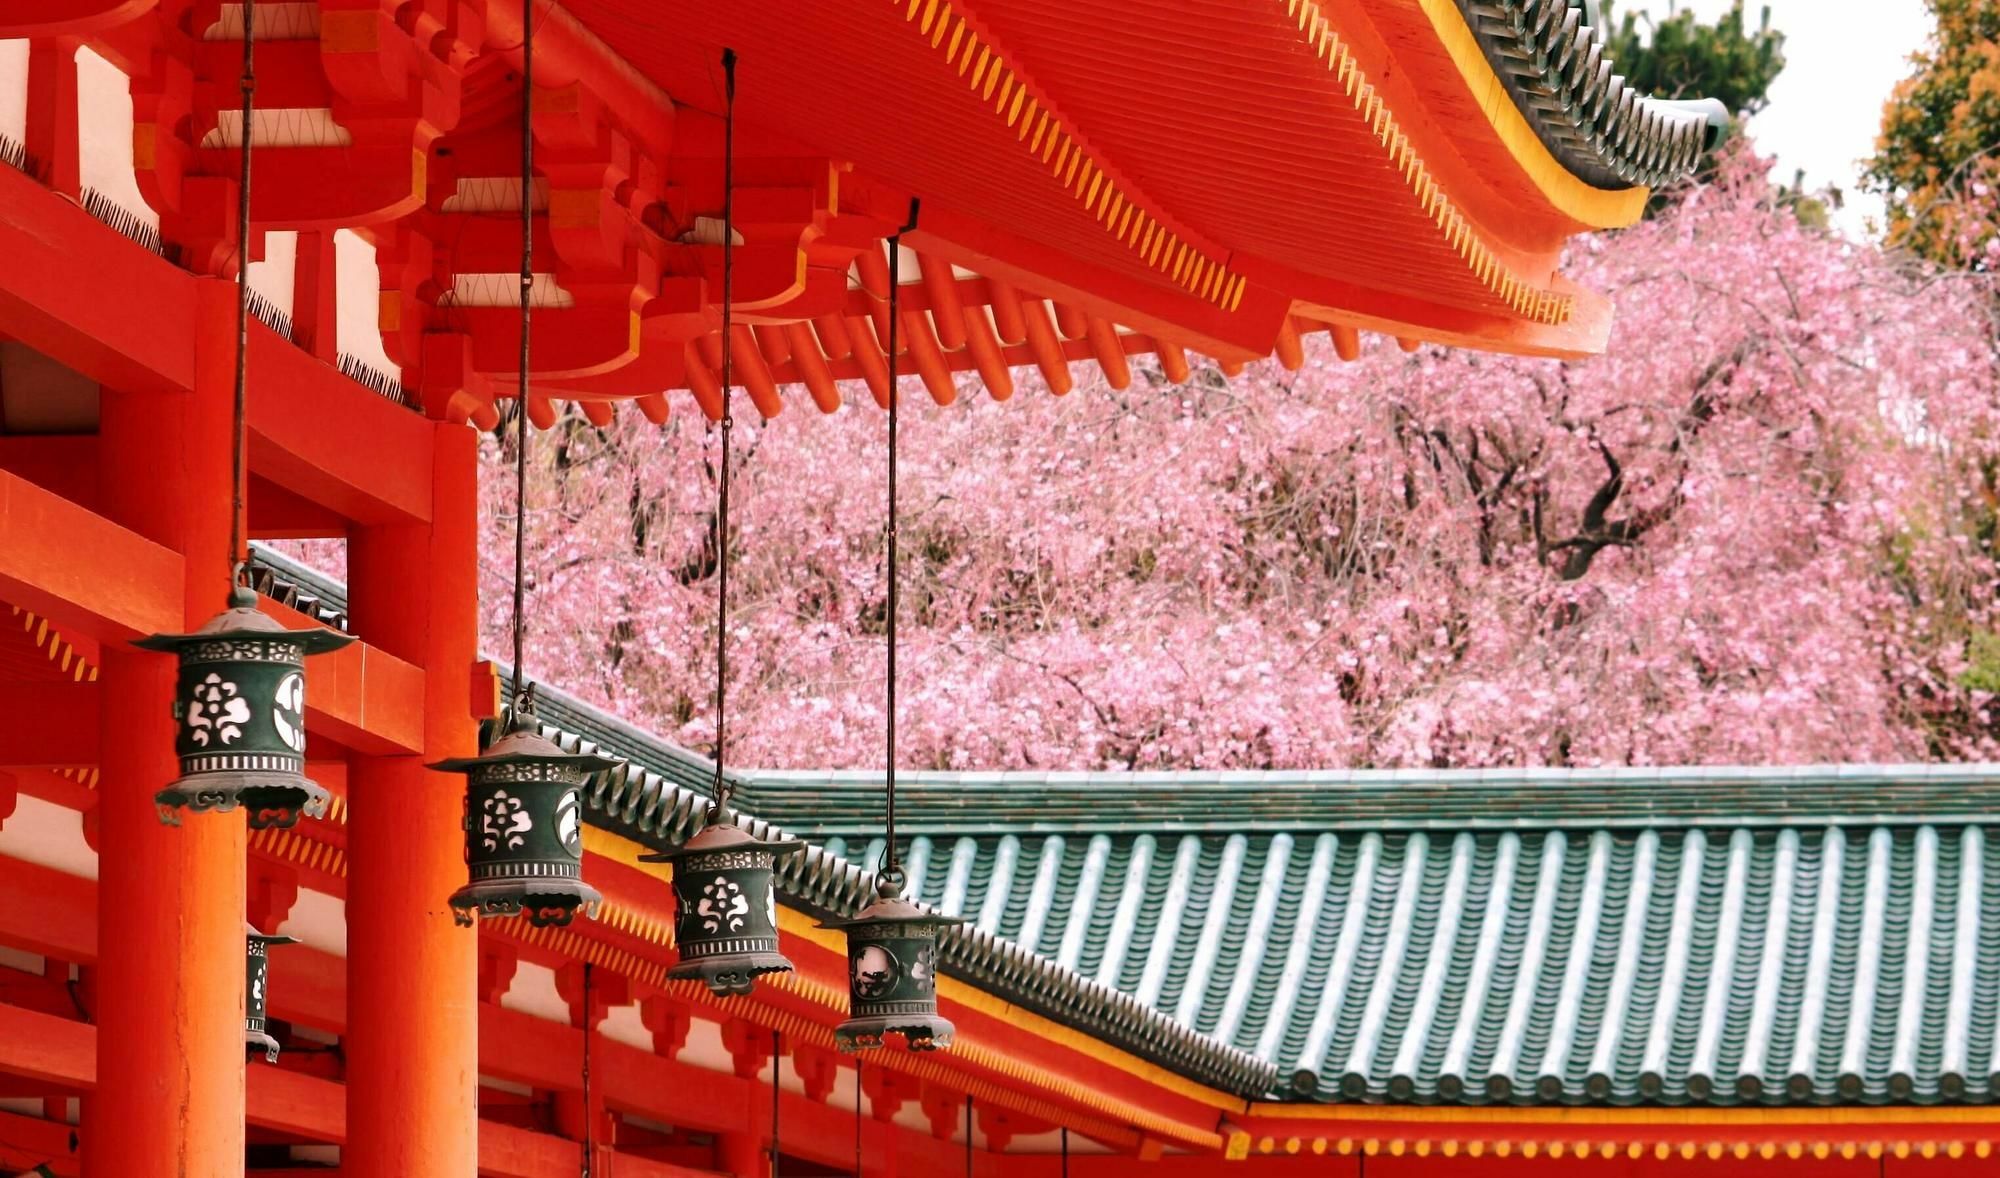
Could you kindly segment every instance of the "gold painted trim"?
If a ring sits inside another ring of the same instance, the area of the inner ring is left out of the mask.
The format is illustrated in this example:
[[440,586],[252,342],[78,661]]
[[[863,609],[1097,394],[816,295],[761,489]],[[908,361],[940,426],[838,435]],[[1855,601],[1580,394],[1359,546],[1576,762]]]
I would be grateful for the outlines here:
[[1316,0],[1286,0],[1288,15],[1297,22],[1302,37],[1342,87],[1354,110],[1362,117],[1435,227],[1483,287],[1501,299],[1516,314],[1537,323],[1559,326],[1569,321],[1575,307],[1572,295],[1544,288],[1518,275],[1495,255],[1445,192],[1413,147]]
[[19,606],[10,606],[13,614],[21,619],[24,629],[30,637],[30,642],[74,682],[97,682],[98,668],[38,614]]
[[1492,1139],[1372,1137],[1363,1139],[1289,1136],[1281,1141],[1274,1135],[1257,1136],[1240,1129],[1230,1132],[1224,1146],[1225,1160],[1245,1160],[1253,1152],[1297,1154],[1308,1147],[1313,1154],[1378,1155],[1428,1157],[1433,1151],[1448,1159],[1462,1152],[1475,1159],[1489,1151],[1503,1159],[1518,1151],[1525,1160],[1545,1154],[1552,1159],[1626,1156],[1635,1160],[1649,1153],[1661,1161],[1677,1155],[1688,1161],[1700,1156],[1719,1161],[1726,1155],[1738,1160],[1800,1159],[1808,1154],[1821,1161],[1837,1153],[1842,1159],[1921,1156],[1959,1159],[1968,1152],[1983,1160],[1994,1151],[1991,1139],[1857,1139],[1849,1135],[1838,1138],[1746,1141],[1741,1139],[1661,1140]]
[[1985,1124],[2000,1128],[2000,1108],[1977,1106],[1842,1106],[1795,1108],[1594,1107],[1498,1106],[1429,1106],[1261,1103],[1254,1103],[1246,1115],[1252,1118],[1411,1124],[1568,1125],[1688,1125],[1714,1128],[1733,1123],[1762,1126],[1794,1125]]
[[1515,103],[1512,96],[1490,64],[1476,36],[1453,0],[1418,0],[1438,40],[1476,100],[1493,133],[1550,205],[1562,214],[1593,229],[1624,228],[1642,217],[1651,190],[1643,185],[1615,190],[1599,189],[1581,180],[1552,155]]
[[[941,995],[1042,1039],[1073,1050],[1145,1082],[1220,1110],[1241,1110],[1242,1100],[1202,1085],[951,978],[939,978]],[[1197,1148],[1214,1149],[1222,1143],[1217,1133],[1152,1113],[1128,1102],[1106,1097],[1092,1088],[1021,1063],[1002,1051],[961,1036],[951,1053],[1029,1087],[1042,1089],[1109,1119],[1112,1124],[1128,1125]],[[671,879],[666,865],[639,863],[638,856],[651,850],[615,833],[585,826],[585,851],[636,869],[665,883]],[[848,994],[795,972],[768,975],[759,980],[837,1014],[846,1012]],[[845,958],[845,940],[837,930],[820,928],[812,918],[789,906],[779,906],[779,931]],[[598,919],[667,948],[673,944],[671,921],[651,921],[607,900]],[[833,1046],[830,1029],[786,1015],[786,1035],[801,1035],[821,1046]],[[992,1100],[1001,1089],[982,1090],[969,1077],[955,1076],[954,1082],[975,1084],[973,1095]],[[948,1070],[938,1065],[934,1071],[912,1068],[927,1078],[944,1080]],[[1039,1119],[1060,1123],[1045,1104],[1041,1111],[1022,1109]],[[662,980],[652,984],[678,991],[682,987]],[[652,965],[651,970],[664,979],[664,966]],[[910,1063],[936,1063],[912,1056]]]
[[948,0],[893,0],[904,8],[904,17],[956,71],[982,104],[988,105],[1030,153],[1039,157],[1054,179],[1110,233],[1142,261],[1193,296],[1230,312],[1237,309],[1248,281],[1162,225],[1108,175],[1092,151],[1073,136],[1060,116],[1031,95],[1029,88]]

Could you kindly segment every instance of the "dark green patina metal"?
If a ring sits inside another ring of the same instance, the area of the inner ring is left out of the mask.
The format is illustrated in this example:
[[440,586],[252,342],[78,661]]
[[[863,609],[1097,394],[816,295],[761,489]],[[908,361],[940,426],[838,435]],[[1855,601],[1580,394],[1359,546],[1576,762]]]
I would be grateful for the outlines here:
[[642,856],[642,861],[674,863],[673,889],[676,901],[676,941],[681,960],[667,973],[671,979],[700,979],[716,996],[749,994],[758,975],[791,971],[794,965],[779,951],[774,867],[777,859],[804,849],[795,839],[763,840],[727,821],[726,814],[718,813],[678,850]]
[[267,1033],[266,1022],[268,970],[268,947],[275,945],[296,944],[296,938],[279,935],[264,935],[246,922],[246,954],[245,1029],[246,1049],[264,1051],[266,1062],[276,1062],[280,1053],[279,1043]]
[[230,595],[230,607],[192,633],[151,635],[134,643],[142,648],[177,654],[179,670],[172,715],[177,724],[176,747],[183,776],[155,795],[162,822],[176,825],[180,809],[199,811],[244,809],[251,828],[293,827],[301,816],[322,817],[329,799],[326,790],[304,776],[305,724],[305,657],[345,647],[354,637],[328,629],[289,630],[257,609],[256,591],[240,585]]
[[436,770],[465,773],[467,780],[465,828],[469,883],[454,893],[449,901],[458,924],[471,925],[475,913],[487,916],[525,916],[535,927],[567,926],[579,908],[594,918],[602,896],[582,879],[582,787],[590,774],[619,767],[618,760],[592,753],[568,753],[542,735],[529,696],[515,708],[505,733],[477,757],[448,759],[429,766]]
[[846,932],[849,958],[850,1016],[835,1029],[836,1046],[846,1054],[883,1047],[888,1034],[902,1035],[910,1051],[926,1051],[950,1046],[955,1032],[953,1024],[938,1013],[936,982],[939,957],[939,938],[946,929],[966,921],[929,912],[903,899],[899,893],[900,879],[886,874],[877,883],[877,900],[853,918],[821,925]]

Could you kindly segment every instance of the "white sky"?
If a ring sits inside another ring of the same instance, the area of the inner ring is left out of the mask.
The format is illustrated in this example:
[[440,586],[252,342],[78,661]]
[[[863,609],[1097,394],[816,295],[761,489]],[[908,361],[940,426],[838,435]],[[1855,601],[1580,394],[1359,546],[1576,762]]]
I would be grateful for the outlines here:
[[[1774,178],[1790,182],[1795,169],[1804,168],[1809,189],[1830,183],[1841,187],[1848,203],[1836,221],[1849,232],[1861,233],[1870,218],[1880,219],[1881,201],[1859,191],[1857,162],[1871,153],[1882,106],[1894,84],[1909,74],[1908,56],[1924,46],[1932,26],[1923,0],[1769,0],[1772,25],[1785,34],[1786,66],[1771,89],[1768,107],[1752,121],[1750,132],[1762,149],[1778,158]],[[1728,9],[1730,0],[1681,0],[1680,6],[1711,22]],[[1754,27],[1762,5],[1757,0],[1746,0],[1746,16]],[[1651,0],[1642,7],[1664,14],[1670,0]]]

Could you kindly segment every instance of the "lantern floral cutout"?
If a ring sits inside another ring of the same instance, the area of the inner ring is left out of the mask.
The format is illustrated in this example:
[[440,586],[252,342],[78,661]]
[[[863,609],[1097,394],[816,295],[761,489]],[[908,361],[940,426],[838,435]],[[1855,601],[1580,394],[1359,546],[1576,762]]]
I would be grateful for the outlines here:
[[275,945],[296,944],[298,939],[287,936],[262,934],[246,922],[245,1040],[248,1050],[264,1050],[266,1062],[276,1062],[280,1053],[279,1043],[267,1033],[268,947]]
[[354,637],[325,628],[290,630],[258,609],[256,592],[241,584],[231,592],[230,607],[190,634],[157,634],[135,642],[141,648],[176,653],[180,662],[173,712],[182,776],[155,796],[163,823],[178,823],[178,810],[230,810],[243,806],[252,829],[294,826],[301,816],[322,817],[329,799],[325,790],[304,776],[305,728],[305,657],[342,648]]
[[642,861],[674,863],[673,889],[676,901],[676,940],[681,959],[667,973],[671,979],[701,979],[715,996],[750,994],[756,977],[772,972],[789,972],[794,966],[779,950],[774,865],[778,857],[801,851],[803,844],[794,840],[761,840],[726,820],[726,814],[712,815],[708,824],[677,851],[640,856]]
[[849,957],[850,1017],[835,1029],[836,1044],[842,1052],[853,1053],[882,1047],[888,1034],[902,1034],[909,1050],[923,1051],[949,1047],[956,1031],[952,1023],[938,1014],[936,991],[938,939],[947,928],[966,921],[924,910],[900,897],[900,872],[885,872],[877,884],[877,899],[854,918],[820,926],[846,931]]
[[449,898],[458,924],[471,925],[475,913],[487,916],[525,916],[536,927],[568,925],[579,909],[594,917],[602,896],[582,879],[581,790],[591,774],[617,767],[618,760],[593,754],[568,753],[541,734],[529,699],[515,707],[507,732],[479,756],[438,762],[430,768],[467,774],[465,831],[469,881]]

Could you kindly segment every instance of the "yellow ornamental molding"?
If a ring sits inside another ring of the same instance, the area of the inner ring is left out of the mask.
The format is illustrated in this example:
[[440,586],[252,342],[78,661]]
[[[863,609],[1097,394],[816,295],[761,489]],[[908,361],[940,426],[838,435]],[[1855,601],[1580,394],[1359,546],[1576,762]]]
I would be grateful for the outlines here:
[[10,606],[14,615],[19,618],[32,644],[74,682],[96,682],[99,669],[91,663],[44,618],[33,612],[17,606]]
[[1413,147],[1316,0],[1286,0],[1288,14],[1298,25],[1302,37],[1336,79],[1356,112],[1361,116],[1436,229],[1482,286],[1502,300],[1514,313],[1533,322],[1554,326],[1565,324],[1574,312],[1574,299],[1569,295],[1550,291],[1526,279],[1501,262],[1444,192]]
[[1574,175],[1551,153],[1520,110],[1487,59],[1475,35],[1454,0],[1419,0],[1420,8],[1469,89],[1496,137],[1550,205],[1562,214],[1592,229],[1626,228],[1642,216],[1651,190],[1642,186],[1613,190],[1598,189]]
[[1052,177],[1127,250],[1191,295],[1230,312],[1238,308],[1247,280],[1189,243],[1142,208],[1068,130],[1060,116],[1043,104],[949,0],[892,0],[905,8],[905,18],[954,69],[981,103],[987,105],[1031,155],[1039,158]]
[[1434,1154],[1447,1158],[1483,1156],[1564,1159],[1653,1159],[1764,1161],[1841,1158],[1848,1161],[1859,1158],[1986,1159],[1993,1155],[1993,1143],[1990,1139],[1930,1138],[1863,1138],[1838,1141],[1749,1141],[1724,1137],[1674,1141],[1609,1141],[1560,1138],[1527,1140],[1466,1138],[1316,1138],[1260,1136],[1239,1129],[1230,1133],[1225,1144],[1226,1160],[1245,1160],[1253,1154],[1299,1153],[1427,1158]]

